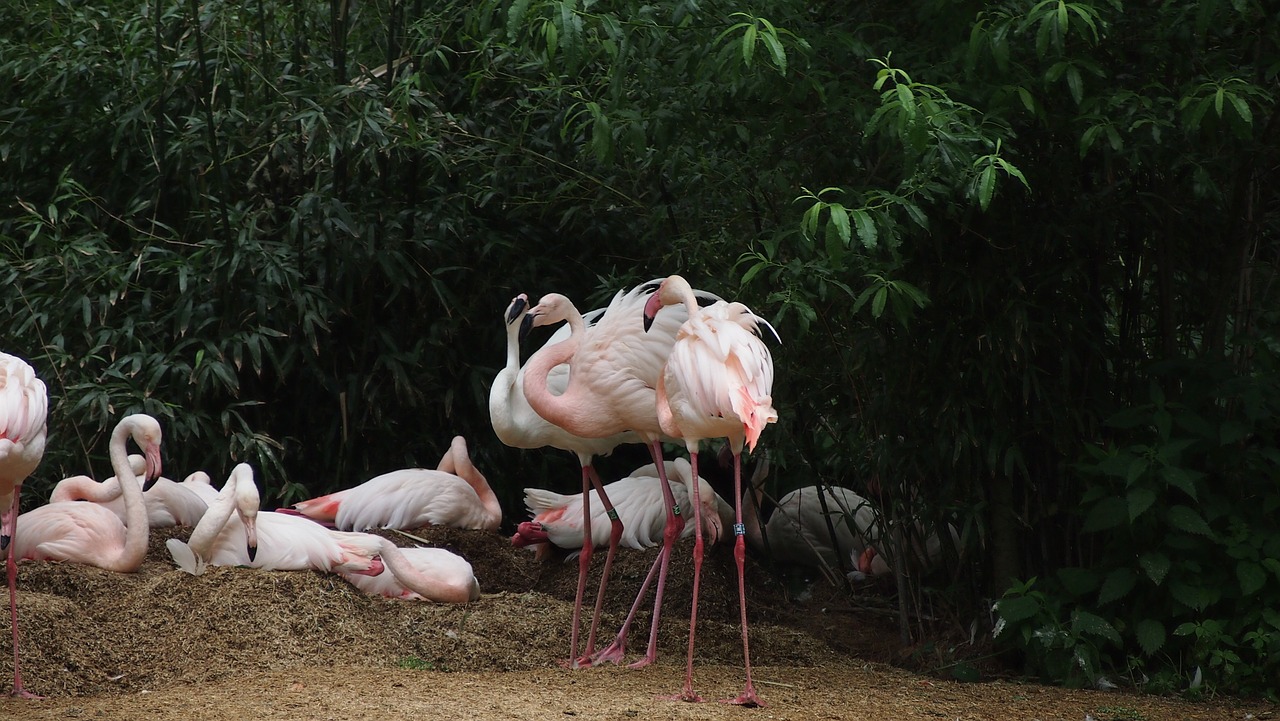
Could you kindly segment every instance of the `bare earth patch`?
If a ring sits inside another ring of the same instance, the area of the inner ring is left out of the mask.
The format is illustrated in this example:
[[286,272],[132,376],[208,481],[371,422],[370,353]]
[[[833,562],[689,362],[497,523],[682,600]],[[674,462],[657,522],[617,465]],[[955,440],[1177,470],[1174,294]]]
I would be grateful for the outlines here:
[[[287,573],[220,567],[196,578],[174,569],[163,546],[164,538],[188,535],[184,530],[154,532],[149,560],[137,574],[118,574],[73,564],[22,563],[19,578],[24,677],[28,688],[49,698],[34,702],[0,697],[0,719],[210,719],[450,719],[643,718],[698,719],[1056,719],[1109,721],[1270,718],[1274,707],[1263,702],[1188,702],[1116,692],[1073,691],[1008,681],[962,684],[896,669],[887,663],[898,652],[894,622],[876,608],[855,608],[834,596],[826,602],[794,603],[757,567],[749,568],[752,660],[764,709],[743,709],[713,701],[738,694],[743,681],[734,566],[727,548],[715,548],[704,567],[704,595],[700,605],[695,687],[710,701],[693,705],[658,698],[679,691],[683,678],[691,570],[687,544],[676,550],[662,622],[658,665],[638,671],[611,666],[569,672],[556,665],[565,656],[577,563],[540,564],[496,534],[427,528],[414,534],[461,553],[473,563],[484,593],[480,601],[460,607],[366,597],[337,577],[311,572]],[[620,553],[601,634],[605,642],[615,633],[655,553]],[[646,611],[634,626],[629,647],[633,658],[645,650],[649,615]],[[7,688],[13,670],[7,647],[0,657],[0,677]],[[403,545],[413,544],[402,536],[387,534]]]

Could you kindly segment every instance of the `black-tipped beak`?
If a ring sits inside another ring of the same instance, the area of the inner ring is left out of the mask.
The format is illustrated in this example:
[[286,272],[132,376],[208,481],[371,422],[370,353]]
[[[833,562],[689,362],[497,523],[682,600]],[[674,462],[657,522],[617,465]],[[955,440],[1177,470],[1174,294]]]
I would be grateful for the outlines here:
[[518,338],[520,343],[523,344],[526,338],[533,326],[533,315],[525,315],[521,322]]
[[649,315],[646,313],[643,318],[643,327],[646,334],[650,329],[654,321],[654,316]]
[[144,455],[146,460],[145,465],[146,469],[143,487],[144,492],[149,491],[161,475],[162,471],[162,463],[160,453],[159,445],[151,445],[144,449]]
[[507,310],[506,319],[507,324],[512,323],[524,313],[528,307],[528,300],[527,295],[523,293],[513,298]]
[[11,538],[9,535],[0,535],[0,551],[6,550],[10,542]]
[[257,545],[248,545],[247,550],[248,556],[251,562],[256,559]]

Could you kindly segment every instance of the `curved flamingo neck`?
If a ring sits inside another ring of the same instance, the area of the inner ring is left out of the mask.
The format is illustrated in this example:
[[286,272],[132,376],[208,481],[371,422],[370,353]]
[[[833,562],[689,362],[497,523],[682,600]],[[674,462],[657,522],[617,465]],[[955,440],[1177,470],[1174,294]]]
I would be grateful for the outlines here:
[[103,569],[120,572],[133,572],[139,568],[145,556],[149,542],[149,522],[141,487],[128,459],[126,443],[136,426],[130,418],[117,425],[112,435],[109,447],[109,457],[124,500],[125,512],[125,541],[123,549],[116,558],[104,559]]
[[464,439],[459,435],[452,442],[450,451],[442,461],[439,468],[460,477],[473,489],[485,510],[489,523],[496,528],[501,523],[502,511],[501,506],[483,474],[472,464]]
[[386,567],[405,588],[433,601],[449,603],[464,603],[474,600],[471,587],[473,583],[465,588],[428,575],[421,572],[396,545],[384,539],[380,546],[380,555]]
[[205,561],[210,560],[214,543],[229,521],[237,505],[236,496],[237,475],[232,473],[214,501],[210,504],[192,532],[187,544],[196,557]]
[[[575,392],[576,386],[572,369],[572,361],[581,345],[585,325],[580,314],[572,313],[566,319],[570,327],[570,336],[567,340],[539,349],[524,365],[523,392],[530,405],[541,417],[571,433],[593,438],[595,434],[585,434],[576,429],[583,415],[580,406],[580,394]],[[569,384],[564,393],[557,396],[549,390],[548,377],[552,369],[568,362],[571,368]]]

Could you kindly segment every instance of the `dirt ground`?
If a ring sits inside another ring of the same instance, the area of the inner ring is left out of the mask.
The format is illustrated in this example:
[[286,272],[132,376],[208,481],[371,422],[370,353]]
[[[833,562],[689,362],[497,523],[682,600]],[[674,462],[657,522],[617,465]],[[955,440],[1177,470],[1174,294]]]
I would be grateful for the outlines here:
[[[868,586],[852,602],[848,593],[818,588],[807,602],[794,601],[760,566],[749,566],[752,661],[764,709],[746,709],[714,702],[738,694],[743,681],[734,566],[728,548],[715,548],[704,568],[704,595],[700,605],[695,686],[709,702],[692,705],[659,697],[679,691],[683,678],[691,571],[686,544],[676,550],[662,622],[658,665],[640,670],[611,666],[571,671],[556,662],[566,656],[577,563],[540,563],[496,534],[448,529],[422,529],[414,534],[465,555],[473,564],[484,593],[477,603],[452,606],[365,597],[338,577],[311,572],[268,572],[218,567],[197,578],[175,570],[162,543],[188,530],[154,531],[149,560],[137,574],[118,574],[74,564],[21,563],[19,600],[24,678],[28,689],[46,696],[41,702],[0,697],[0,719],[96,719],[128,721],[147,719],[544,719],[550,718],[789,719],[1057,719],[1107,721],[1275,718],[1272,704],[1223,700],[1197,703],[1117,692],[1063,690],[1017,681],[989,661],[965,664],[985,681],[956,683],[943,672],[921,673],[920,655],[901,649],[884,587]],[[606,638],[616,631],[655,553],[650,552],[620,554],[601,632]],[[631,659],[645,650],[649,615],[642,614],[631,634]],[[4,687],[10,684],[13,663],[5,652],[0,667]],[[415,542],[388,532],[402,546]]]

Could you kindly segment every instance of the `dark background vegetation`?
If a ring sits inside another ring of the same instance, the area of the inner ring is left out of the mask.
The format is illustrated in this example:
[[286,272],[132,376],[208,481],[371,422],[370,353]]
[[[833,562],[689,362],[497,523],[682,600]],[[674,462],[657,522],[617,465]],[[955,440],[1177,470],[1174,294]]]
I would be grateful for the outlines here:
[[1128,682],[1150,689],[1274,693],[1280,668],[1280,392],[1277,323],[1280,13],[1262,1],[738,2],[155,0],[11,0],[0,7],[0,250],[3,349],[29,359],[50,387],[50,447],[24,498],[29,508],[63,475],[106,471],[105,437],[122,414],[141,409],[163,419],[167,476],[250,461],[274,504],[340,488],[398,466],[435,463],[454,433],[463,434],[514,519],[523,485],[572,486],[577,473],[568,454],[505,449],[487,428],[487,388],[504,359],[503,310],[514,293],[563,292],[588,309],[632,283],[679,271],[699,287],[747,302],[778,326],[776,399],[782,419],[766,433],[777,489],[822,482],[867,492],[907,536],[954,524],[963,542],[930,577],[903,561],[904,632],[920,641],[954,627],[991,633],[1033,673],[1062,683]]

